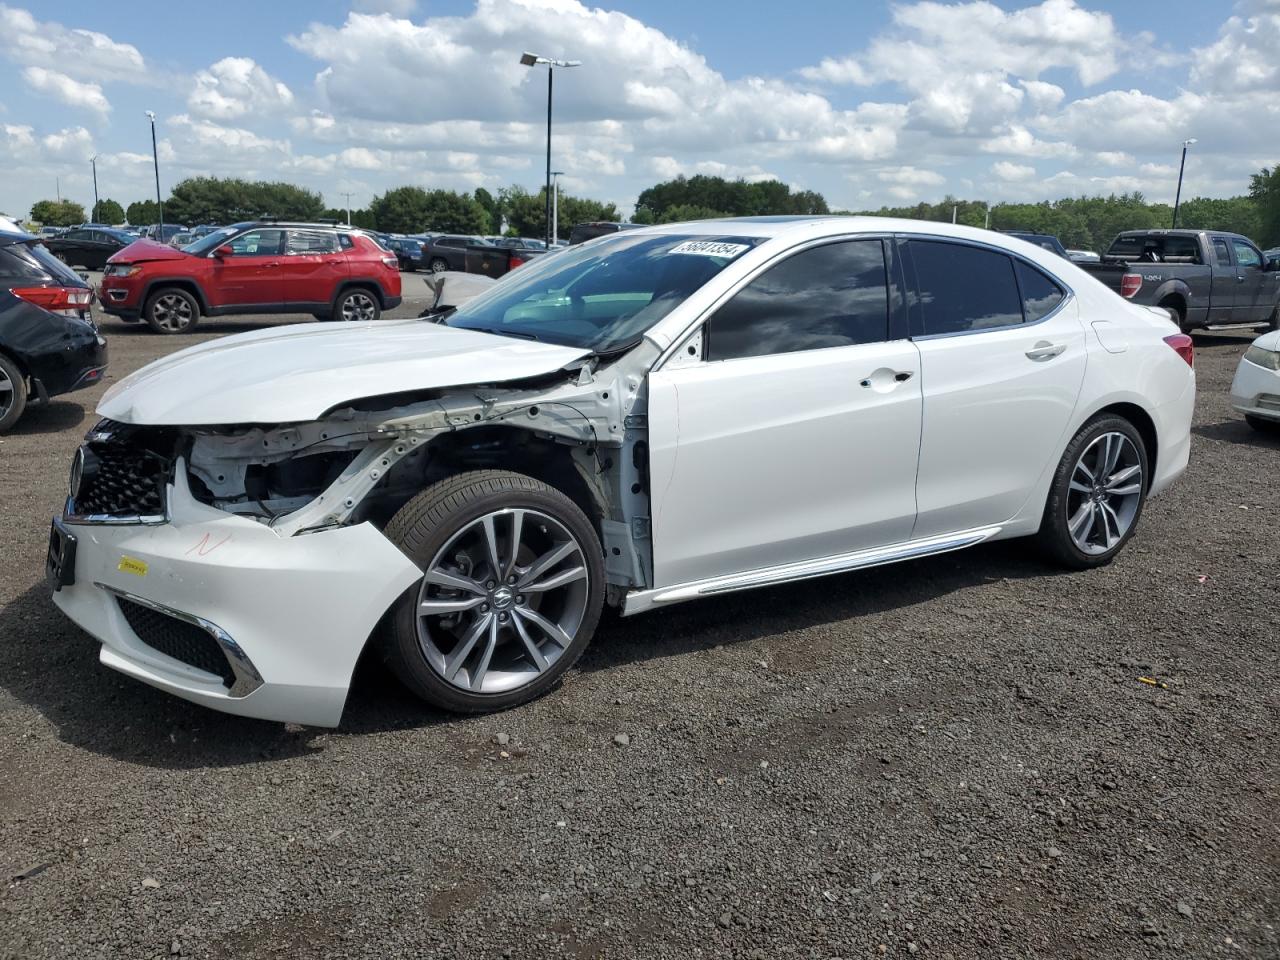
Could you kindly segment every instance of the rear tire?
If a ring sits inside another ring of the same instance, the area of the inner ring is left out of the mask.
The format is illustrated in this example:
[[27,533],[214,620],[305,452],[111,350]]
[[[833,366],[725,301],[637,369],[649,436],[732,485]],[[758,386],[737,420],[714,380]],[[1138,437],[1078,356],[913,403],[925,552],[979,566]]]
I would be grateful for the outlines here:
[[1068,444],[1053,478],[1037,540],[1040,550],[1051,560],[1070,569],[1088,569],[1109,564],[1132,535],[1141,516],[1150,482],[1148,456],[1143,439],[1131,422],[1117,415],[1101,414],[1084,425]]
[[1267,322],[1266,327],[1266,332],[1272,332],[1280,329],[1280,304],[1273,311]]
[[27,404],[27,392],[26,379],[14,361],[0,352],[0,433],[6,433],[21,417]]
[[1158,306],[1170,311],[1181,332],[1188,335],[1192,335],[1193,329],[1187,324],[1185,307],[1177,299],[1167,299],[1160,302]]
[[430,259],[429,268],[433,273],[441,273],[449,270],[449,264],[444,258],[438,257]]
[[199,305],[193,296],[185,290],[177,287],[160,288],[150,295],[143,310],[143,316],[149,326],[154,332],[169,335],[190,332],[197,324],[199,317]]
[[507,709],[539,697],[558,685],[589,643],[600,618],[604,593],[603,555],[595,529],[581,509],[561,492],[533,478],[508,471],[485,470],[463,473],[431,485],[403,506],[390,521],[384,534],[426,573],[418,585],[405,593],[393,608],[381,643],[385,660],[405,685],[428,703],[451,712],[473,713]]
[[377,296],[366,288],[351,288],[340,294],[334,305],[332,319],[346,322],[370,321],[379,320],[381,310]]

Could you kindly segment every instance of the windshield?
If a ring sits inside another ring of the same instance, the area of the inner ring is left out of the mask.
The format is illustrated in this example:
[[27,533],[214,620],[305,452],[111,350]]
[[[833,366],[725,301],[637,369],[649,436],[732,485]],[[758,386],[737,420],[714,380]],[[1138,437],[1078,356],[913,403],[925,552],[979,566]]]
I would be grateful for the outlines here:
[[180,248],[186,253],[200,256],[210,253],[237,233],[237,227],[224,227],[207,234],[194,242]]
[[447,325],[606,352],[633,342],[738,257],[762,242],[764,238],[627,234],[538,260],[510,275],[486,293],[463,305],[446,320]]

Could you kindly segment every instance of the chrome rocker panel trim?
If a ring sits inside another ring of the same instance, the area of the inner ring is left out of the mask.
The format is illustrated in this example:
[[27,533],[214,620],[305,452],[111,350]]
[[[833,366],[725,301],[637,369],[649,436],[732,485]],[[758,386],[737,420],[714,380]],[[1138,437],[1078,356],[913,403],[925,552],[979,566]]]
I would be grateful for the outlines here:
[[1001,532],[1001,526],[990,526],[882,547],[875,548],[814,560],[795,562],[747,572],[629,593],[624,600],[622,615],[628,616],[655,608],[713,595],[757,588],[852,571],[961,549],[989,540]]
[[263,685],[264,681],[256,667],[233,638],[217,625],[200,617],[178,610],[126,591],[95,581],[95,586],[115,596],[199,627],[209,634],[219,646],[230,665],[235,678],[233,685],[227,690],[227,696],[234,699],[246,697]]

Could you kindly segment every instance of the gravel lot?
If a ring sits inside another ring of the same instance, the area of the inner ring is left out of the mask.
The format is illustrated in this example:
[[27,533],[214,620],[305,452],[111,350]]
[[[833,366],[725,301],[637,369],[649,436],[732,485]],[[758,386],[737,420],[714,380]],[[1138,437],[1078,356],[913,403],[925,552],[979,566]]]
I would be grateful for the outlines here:
[[[424,710],[375,663],[361,665],[342,728],[323,732],[227,717],[174,699],[98,666],[95,645],[52,607],[42,576],[48,517],[60,507],[70,460],[102,387],[35,410],[0,446],[0,957],[23,957],[877,957],[993,957],[1280,956],[1280,710],[1275,480],[1280,444],[1256,437],[1228,407],[1226,389],[1246,338],[1206,337],[1199,343],[1200,390],[1192,468],[1174,490],[1149,504],[1136,539],[1109,569],[1068,575],[1037,563],[1018,542],[607,622],[563,690],[499,717],[457,719]],[[195,336],[170,340],[108,318],[113,378],[192,341],[288,320],[246,318],[202,324]],[[406,274],[409,294],[426,288]]]

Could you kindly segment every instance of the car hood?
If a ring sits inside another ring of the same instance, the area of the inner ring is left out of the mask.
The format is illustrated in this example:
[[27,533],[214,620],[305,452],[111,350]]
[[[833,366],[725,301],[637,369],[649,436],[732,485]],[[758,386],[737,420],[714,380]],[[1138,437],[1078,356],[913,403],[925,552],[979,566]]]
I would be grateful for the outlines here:
[[131,243],[115,253],[108,259],[108,263],[134,263],[150,261],[168,261],[186,259],[190,256],[178,249],[168,245],[144,238]]
[[1280,330],[1265,333],[1254,340],[1252,345],[1263,349],[1280,352]]
[[366,397],[473,384],[502,382],[553,373],[591,354],[588,350],[509,338],[411,319],[342,324],[322,323],[270,328],[195,345],[142,368],[109,389],[98,406],[99,415],[122,423],[153,425],[208,425],[314,421],[331,409]]

